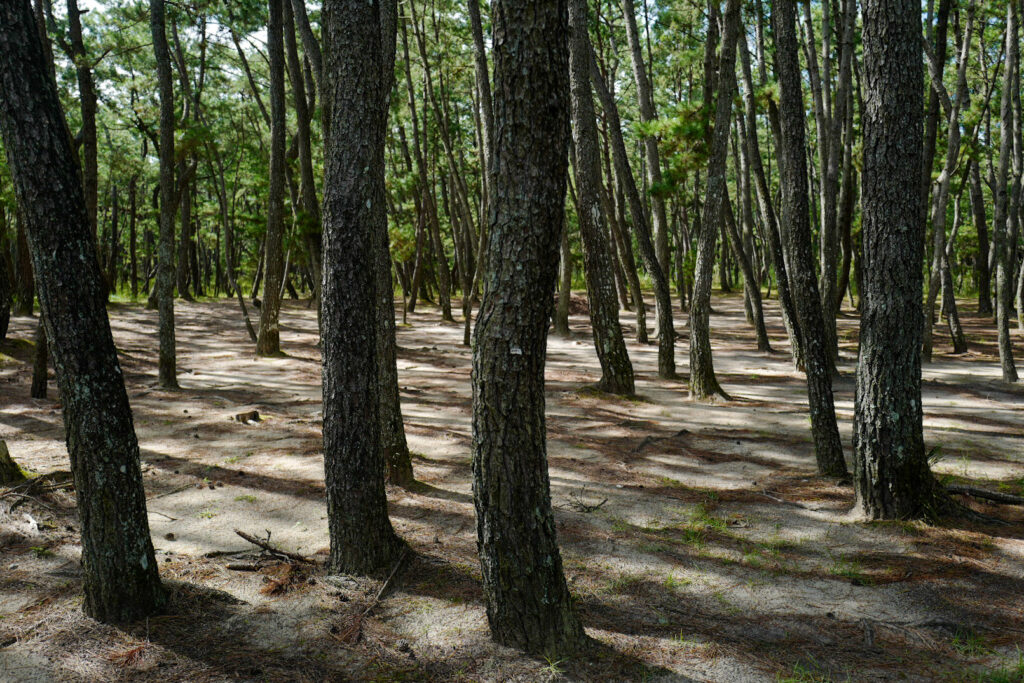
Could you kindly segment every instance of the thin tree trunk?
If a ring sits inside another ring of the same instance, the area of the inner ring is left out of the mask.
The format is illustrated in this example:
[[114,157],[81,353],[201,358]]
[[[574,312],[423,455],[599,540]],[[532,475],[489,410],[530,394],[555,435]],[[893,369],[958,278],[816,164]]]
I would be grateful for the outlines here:
[[158,261],[155,291],[159,315],[159,385],[165,388],[177,388],[174,310],[174,219],[176,211],[176,201],[174,171],[174,146],[175,124],[174,100],[169,48],[166,37],[164,0],[150,0],[150,20],[159,87],[160,111],[160,170],[159,174],[160,202]]
[[833,364],[828,348],[812,250],[805,149],[804,112],[796,32],[796,0],[778,0],[773,7],[772,16],[775,34],[775,65],[780,87],[780,118],[781,130],[780,165],[782,192],[782,220],[790,226],[784,235],[805,357],[811,427],[819,473],[826,476],[845,476],[847,471],[836,421],[831,379]]
[[571,149],[578,192],[577,214],[583,247],[584,267],[594,342],[602,372],[598,387],[610,393],[630,395],[635,393],[633,370],[618,319],[618,310],[606,229],[601,203],[601,184],[600,153],[590,81],[590,48],[585,0],[569,0],[569,74],[573,145]]
[[260,315],[256,353],[262,356],[272,356],[281,354],[279,320],[284,269],[283,263],[285,156],[286,118],[284,89],[285,69],[283,26],[283,0],[269,0],[269,18],[267,39],[270,67],[271,140],[265,257],[264,294]]
[[[740,9],[738,0],[727,0],[722,43],[716,78],[718,91],[713,121],[714,125],[709,148],[706,192],[697,251],[694,285],[690,314],[690,370],[689,385],[691,398],[702,400],[717,395],[728,398],[715,376],[710,339],[710,322],[711,292],[715,245],[721,222],[726,190],[726,167],[730,122],[732,114],[732,100],[736,89],[735,74],[736,45],[740,27]],[[721,273],[724,279],[724,268]]]

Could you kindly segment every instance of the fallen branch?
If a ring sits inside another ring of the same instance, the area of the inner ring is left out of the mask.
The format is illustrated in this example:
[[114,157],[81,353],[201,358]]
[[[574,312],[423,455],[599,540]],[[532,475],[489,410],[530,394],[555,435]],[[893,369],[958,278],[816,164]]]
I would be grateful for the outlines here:
[[409,551],[409,547],[407,545],[403,550],[402,554],[396,562],[391,572],[371,602],[360,614],[356,615],[352,621],[338,636],[339,641],[351,644],[357,643],[361,635],[362,622],[379,603],[382,596],[389,586],[401,567]]
[[964,495],[987,500],[1002,504],[1015,505],[1024,505],[1024,497],[1014,495],[970,486],[954,484],[946,486],[947,492],[958,495]]
[[235,528],[235,533],[245,540],[271,553],[300,563],[313,564],[313,561],[301,555],[279,549],[271,545],[268,541],[264,541]]

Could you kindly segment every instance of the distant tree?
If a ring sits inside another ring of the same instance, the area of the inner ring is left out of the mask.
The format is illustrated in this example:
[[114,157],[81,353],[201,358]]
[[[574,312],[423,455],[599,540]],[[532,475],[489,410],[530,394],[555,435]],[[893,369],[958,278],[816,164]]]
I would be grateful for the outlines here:
[[131,412],[105,308],[105,290],[96,255],[96,247],[79,169],[28,0],[0,3],[0,128],[13,178],[16,197],[26,225],[41,307],[63,405],[65,429],[82,529],[82,563],[85,595],[84,610],[90,616],[107,623],[139,619],[159,610],[165,602],[149,532],[138,447]]

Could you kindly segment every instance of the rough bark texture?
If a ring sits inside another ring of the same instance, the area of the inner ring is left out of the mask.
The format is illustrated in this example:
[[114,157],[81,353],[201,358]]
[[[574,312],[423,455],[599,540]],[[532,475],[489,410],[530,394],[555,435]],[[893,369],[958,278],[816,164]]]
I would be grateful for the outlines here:
[[330,109],[331,129],[326,141],[323,222],[322,346],[323,352],[323,431],[329,531],[331,543],[329,567],[333,572],[362,573],[378,570],[393,562],[403,547],[388,518],[384,481],[386,464],[382,461],[377,340],[379,333],[376,271],[381,233],[386,230],[384,158],[387,111],[386,85],[381,73],[384,61],[381,3],[335,0],[324,3],[324,104]]
[[[689,385],[691,397],[699,400],[718,395],[727,396],[719,384],[715,375],[710,340],[710,303],[716,239],[721,228],[723,206],[726,190],[726,166],[733,97],[736,89],[735,70],[736,45],[740,27],[739,0],[728,0],[726,7],[722,44],[715,81],[718,89],[709,151],[706,190],[701,223],[702,227],[698,240],[693,294],[691,299],[690,322],[690,370]],[[724,281],[725,273],[723,268],[722,275]]]
[[569,70],[574,149],[574,162],[578,201],[578,220],[583,247],[584,269],[594,341],[602,372],[599,388],[612,393],[630,395],[635,393],[633,370],[619,323],[615,286],[604,215],[601,204],[601,182],[600,153],[590,80],[590,48],[585,0],[569,0]]
[[[407,487],[414,483],[413,470],[405,433],[398,381],[394,291],[391,273],[390,240],[385,212],[376,227],[375,272],[378,302],[378,337],[377,341],[382,457],[386,467],[387,479],[391,484]],[[397,10],[395,0],[382,0],[380,25],[382,50],[381,68],[382,92],[385,117],[394,76]]]
[[267,34],[267,45],[270,67],[270,102],[271,134],[265,265],[264,294],[261,308],[256,353],[265,356],[280,354],[279,318],[284,270],[283,238],[284,234],[284,213],[286,122],[284,84],[285,64],[283,38],[283,0],[269,0],[269,20]]
[[174,187],[174,136],[175,120],[173,86],[169,51],[165,24],[166,18],[164,0],[150,0],[150,23],[157,69],[160,105],[160,131],[159,166],[160,206],[157,273],[155,291],[159,315],[159,360],[158,369],[160,386],[167,388],[176,388],[176,350],[174,322],[174,221],[176,202]]
[[48,76],[43,50],[28,1],[0,3],[0,129],[7,152],[19,205],[24,213],[44,321],[51,344],[64,412],[64,422],[82,529],[82,564],[86,614],[107,623],[138,619],[156,611],[165,603],[149,533],[138,448],[129,404],[106,313],[104,290],[82,184],[54,84]]
[[534,653],[555,656],[577,650],[586,639],[571,602],[557,544],[547,468],[544,384],[547,333],[552,307],[566,189],[569,109],[567,5],[564,0],[528,5],[507,0],[494,0],[493,11],[494,106],[495,132],[491,181],[492,199],[489,216],[488,258],[483,297],[476,325],[473,365],[473,470],[478,542],[489,625],[495,641]]
[[923,238],[919,193],[908,191],[907,178],[920,178],[922,161],[923,83],[920,4],[912,0],[867,0],[864,4],[864,157],[862,210],[863,262],[862,316],[854,431],[854,476],[858,511],[870,520],[918,517],[928,515],[938,486],[929,472],[922,432],[920,341],[922,336]]
[[783,231],[783,240],[787,250],[791,281],[803,343],[812,433],[819,473],[831,476],[844,476],[847,471],[836,421],[831,381],[832,360],[828,349],[812,247],[805,149],[804,112],[795,24],[796,0],[779,0],[774,6],[772,15],[776,42],[775,63],[780,86],[780,116],[781,132],[780,163],[782,194],[782,216],[789,229]]

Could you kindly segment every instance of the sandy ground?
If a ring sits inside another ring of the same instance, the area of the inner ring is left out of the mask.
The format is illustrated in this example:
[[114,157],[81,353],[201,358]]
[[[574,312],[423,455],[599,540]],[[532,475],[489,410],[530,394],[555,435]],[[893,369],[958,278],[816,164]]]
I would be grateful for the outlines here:
[[[322,569],[327,543],[320,435],[320,378],[315,315],[303,302],[288,302],[282,316],[284,358],[256,359],[231,301],[177,304],[180,392],[156,387],[156,316],[136,305],[112,305],[111,316],[140,440],[152,535],[173,598],[168,613],[121,630],[95,623],[81,614],[79,551],[73,490],[41,485],[28,498],[0,490],[0,680],[539,681],[1024,680],[984,676],[1024,674],[1017,646],[1024,643],[1024,517],[1017,507],[974,506],[1011,522],[1004,526],[857,523],[849,517],[852,488],[815,478],[803,377],[792,368],[775,300],[767,302],[774,354],[758,353],[738,297],[716,294],[712,319],[716,370],[732,400],[708,404],[688,401],[684,382],[657,379],[656,347],[630,344],[639,395],[633,399],[610,398],[587,388],[600,376],[585,314],[572,316],[572,337],[549,342],[547,398],[552,493],[566,573],[588,633],[598,642],[592,654],[569,661],[533,660],[489,642],[479,582],[470,478],[470,357],[460,325],[443,324],[426,304],[398,329],[400,386],[418,488],[389,490],[392,523],[413,548],[378,603],[373,602],[384,578],[330,577]],[[1001,383],[992,324],[965,311],[972,351],[951,356],[944,325],[937,327],[935,360],[924,371],[925,436],[941,477],[1019,493],[1024,489],[1024,388]],[[24,468],[55,483],[68,468],[59,403],[28,398],[34,319],[15,318],[0,357],[0,437]],[[849,452],[857,320],[848,314],[840,318],[841,362],[835,397],[841,430]],[[232,530],[242,529],[316,561],[312,566],[285,563],[258,552]],[[686,315],[679,315],[676,365],[687,371]],[[256,409],[264,420],[244,425],[232,417]],[[622,313],[626,333],[633,338],[635,317]],[[1024,338],[1015,332],[1018,359],[1024,359]]]

